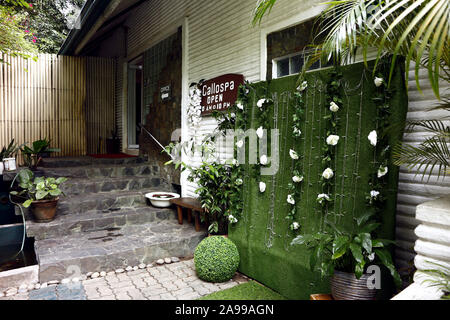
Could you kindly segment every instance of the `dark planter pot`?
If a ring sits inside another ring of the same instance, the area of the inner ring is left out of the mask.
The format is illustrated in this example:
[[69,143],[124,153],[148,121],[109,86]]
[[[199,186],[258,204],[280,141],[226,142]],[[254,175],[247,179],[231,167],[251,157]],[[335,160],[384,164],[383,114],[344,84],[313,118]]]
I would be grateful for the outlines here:
[[113,139],[109,138],[107,139],[106,140],[106,148],[107,154],[119,154],[121,150],[120,149],[120,139]]
[[31,210],[34,216],[37,223],[45,223],[53,221],[55,217],[56,213],[57,206],[59,199],[58,197],[58,199],[45,201],[34,201],[31,205]]
[[339,271],[335,271],[334,275],[331,280],[331,285],[332,295],[335,300],[375,300],[377,290],[370,290],[367,286],[367,281],[370,276],[365,274],[358,280],[354,274]]

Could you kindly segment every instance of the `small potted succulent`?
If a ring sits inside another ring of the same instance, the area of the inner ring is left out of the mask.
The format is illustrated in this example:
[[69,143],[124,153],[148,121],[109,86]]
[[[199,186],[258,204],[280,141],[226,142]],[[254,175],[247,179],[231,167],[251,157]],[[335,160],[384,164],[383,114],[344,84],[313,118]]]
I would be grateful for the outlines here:
[[401,286],[401,279],[393,263],[391,255],[388,247],[394,243],[390,240],[376,239],[371,236],[380,225],[372,220],[374,213],[367,213],[355,219],[355,225],[353,229],[349,230],[343,227],[328,222],[329,230],[311,234],[301,235],[293,240],[292,245],[302,245],[307,247],[311,254],[310,257],[311,269],[320,271],[323,277],[331,277],[331,285],[332,295],[335,300],[375,300],[377,294],[377,290],[369,287],[367,284],[371,275],[365,274],[370,266],[383,266],[387,268],[392,276],[397,286]]
[[22,205],[26,208],[30,207],[37,223],[42,223],[49,222],[54,220],[59,199],[60,196],[64,194],[59,187],[63,183],[67,181],[67,178],[62,177],[58,178],[35,177],[32,171],[26,169],[18,172],[17,179],[21,191],[14,191],[10,193],[13,195],[19,197],[25,200]]
[[56,152],[60,152],[60,149],[54,149],[50,148],[51,141],[47,139],[40,140],[34,141],[31,147],[25,145],[20,149],[24,157],[25,165],[29,168],[33,170],[37,168],[43,158],[47,158],[50,157],[50,154]]

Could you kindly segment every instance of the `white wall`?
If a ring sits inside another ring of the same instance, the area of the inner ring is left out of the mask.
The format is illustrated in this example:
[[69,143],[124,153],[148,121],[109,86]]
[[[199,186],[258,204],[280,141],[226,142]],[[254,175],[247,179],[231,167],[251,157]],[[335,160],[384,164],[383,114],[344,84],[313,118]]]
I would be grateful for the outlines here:
[[[203,79],[208,79],[226,73],[242,73],[250,82],[265,79],[266,56],[265,47],[265,35],[312,18],[320,11],[320,0],[279,0],[270,15],[269,14],[260,27],[252,27],[251,22],[256,0],[216,0],[212,1],[194,0],[151,0],[140,6],[126,22],[129,28],[128,51],[130,60],[171,34],[187,20],[187,39],[185,46],[184,85]],[[397,263],[404,268],[414,256],[414,229],[418,222],[414,219],[416,206],[426,201],[450,193],[450,179],[437,181],[435,176],[426,184],[418,177],[402,168],[398,201],[398,222],[397,233],[400,247],[397,251]],[[423,95],[418,92],[413,81],[410,81],[410,106],[409,119],[429,119],[440,118],[449,113],[437,112],[424,112],[435,102],[430,86],[425,84],[423,88]],[[214,130],[216,123],[210,118],[205,118],[201,124],[199,133],[206,134]],[[406,142],[417,143],[424,140],[426,135],[422,130],[404,136]],[[184,183],[184,195],[193,196],[196,187],[192,184]],[[193,164],[198,163],[199,159],[193,159]],[[186,126],[185,113],[182,120]],[[422,72],[422,77],[426,79],[426,74]],[[190,131],[185,127],[184,132]],[[230,155],[231,149],[226,152]]]

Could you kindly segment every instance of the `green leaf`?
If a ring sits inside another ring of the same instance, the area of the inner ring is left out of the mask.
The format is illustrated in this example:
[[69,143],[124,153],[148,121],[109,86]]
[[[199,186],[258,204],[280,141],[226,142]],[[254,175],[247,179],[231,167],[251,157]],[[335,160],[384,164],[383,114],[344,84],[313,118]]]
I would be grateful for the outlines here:
[[340,236],[336,238],[333,244],[333,251],[332,260],[336,260],[342,257],[347,251],[349,247],[349,238],[346,236]]
[[358,245],[354,243],[351,243],[350,245],[350,249],[352,253],[353,256],[358,263],[362,263],[364,261],[364,257],[362,253],[362,248]]
[[33,201],[32,200],[28,200],[23,203],[23,207],[28,208],[30,207]]
[[388,250],[384,249],[375,249],[375,252],[378,257],[382,263],[382,264],[386,266],[390,272],[390,273],[394,279],[395,284],[399,287],[402,285],[402,280],[393,263],[391,255]]
[[62,194],[61,190],[57,189],[49,191],[49,194],[53,197],[57,197],[61,195]]
[[364,234],[360,234],[359,236],[362,242],[362,247],[364,248],[368,255],[372,254],[372,239],[370,234],[368,233],[362,233]]
[[382,225],[379,223],[372,223],[364,226],[359,230],[362,233],[371,233],[379,228]]
[[356,221],[358,226],[361,226],[367,222],[374,214],[374,212],[369,211],[359,217],[355,218]]
[[363,262],[356,264],[355,269],[355,275],[357,279],[359,279],[363,276],[364,272],[365,265],[365,261],[361,261]]
[[40,190],[36,192],[36,200],[42,200],[46,197],[47,197],[49,193],[48,191],[44,191]]

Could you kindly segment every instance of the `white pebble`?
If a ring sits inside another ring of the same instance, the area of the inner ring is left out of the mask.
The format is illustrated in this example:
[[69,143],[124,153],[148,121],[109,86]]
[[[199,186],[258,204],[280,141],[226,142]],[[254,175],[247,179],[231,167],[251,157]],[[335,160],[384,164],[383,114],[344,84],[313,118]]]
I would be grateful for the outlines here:
[[100,274],[101,273],[96,272],[92,274],[91,277],[93,279],[99,278]]
[[18,290],[18,288],[9,288],[5,293],[5,294],[7,297],[12,296],[16,294],[17,294]]
[[57,280],[51,280],[53,281],[49,281],[48,283],[49,287],[51,285],[55,285],[59,284],[59,281]]
[[114,271],[110,271],[112,272],[108,272],[107,275],[108,276],[112,276],[116,274],[116,272]]
[[156,263],[159,265],[163,265],[164,264],[164,260],[163,259],[159,259]]
[[165,258],[164,261],[166,264],[171,264],[172,262],[171,258]]
[[171,259],[173,263],[177,263],[181,261],[180,260],[178,257],[172,257]]
[[133,269],[133,267],[129,266],[125,269],[127,272],[134,270]]
[[117,274],[120,274],[125,272],[125,270],[123,269],[118,269],[114,272]]
[[153,268],[153,264],[150,264],[145,267],[148,269]]
[[145,264],[141,264],[137,267],[139,267],[139,269],[145,269],[146,267],[146,265]]
[[40,288],[47,288],[48,287],[48,283],[44,283],[40,285]]
[[34,290],[35,286],[34,284],[30,284],[27,289],[28,289],[28,291]]
[[136,271],[140,269],[138,268],[140,267],[136,266],[134,268],[133,266],[133,271]]
[[67,284],[71,282],[71,279],[65,278],[67,279],[64,279],[60,282],[63,284]]
[[86,274],[86,278],[87,276],[88,278],[92,276],[93,272],[89,272]]
[[100,277],[104,277],[108,274],[104,271],[100,272]]

